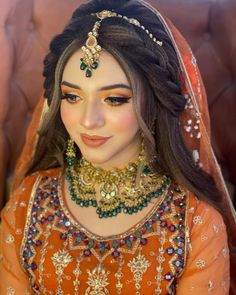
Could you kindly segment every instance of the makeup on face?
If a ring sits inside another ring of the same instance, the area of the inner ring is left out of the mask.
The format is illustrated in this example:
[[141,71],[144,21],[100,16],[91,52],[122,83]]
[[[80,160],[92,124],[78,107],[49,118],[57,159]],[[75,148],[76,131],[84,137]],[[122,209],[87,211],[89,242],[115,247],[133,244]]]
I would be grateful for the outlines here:
[[106,143],[111,137],[105,137],[93,135],[93,136],[87,134],[81,133],[80,136],[84,144],[90,147],[98,147]]
[[[97,90],[97,95],[98,99],[103,99],[108,105],[113,106],[119,106],[125,103],[129,103],[130,100],[132,96],[132,92],[129,86],[124,84],[113,84],[115,85],[111,85],[105,86]],[[62,95],[62,99],[66,99],[69,103],[74,103],[81,100],[86,97],[86,93],[83,92],[80,86],[70,83],[64,80],[61,84]]]
[[78,61],[82,55],[81,51],[77,51],[69,60],[64,70],[61,86],[61,114],[62,120],[70,136],[75,142],[86,160],[98,167],[105,169],[122,167],[137,157],[140,147],[140,141],[139,126],[133,104],[133,93],[125,73],[119,64],[113,56],[106,52],[101,52],[100,65],[92,77],[88,80],[78,66]]

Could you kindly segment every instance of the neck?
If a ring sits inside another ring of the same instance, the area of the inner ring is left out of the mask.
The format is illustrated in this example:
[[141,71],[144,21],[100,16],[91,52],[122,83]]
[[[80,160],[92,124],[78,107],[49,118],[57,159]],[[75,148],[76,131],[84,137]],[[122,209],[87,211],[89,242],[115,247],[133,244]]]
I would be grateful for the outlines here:
[[[137,144],[135,149],[129,146],[127,146],[127,150],[128,152],[124,154],[122,150],[122,153],[118,153],[113,159],[102,163],[91,163],[91,165],[95,168],[99,168],[105,171],[107,171],[117,169],[122,169],[126,167],[129,163],[135,162],[138,158],[141,152],[140,148],[141,144],[141,142]],[[138,149],[137,147],[138,145]]]

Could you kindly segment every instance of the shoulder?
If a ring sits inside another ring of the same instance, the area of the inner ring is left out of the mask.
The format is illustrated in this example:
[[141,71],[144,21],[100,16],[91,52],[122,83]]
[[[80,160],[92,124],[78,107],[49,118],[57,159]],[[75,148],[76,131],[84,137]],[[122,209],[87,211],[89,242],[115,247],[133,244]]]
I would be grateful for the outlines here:
[[45,170],[38,171],[33,173],[25,178],[26,179],[36,178],[40,177],[44,177],[48,178],[53,177],[57,177],[62,173],[63,169],[62,167],[56,167],[58,168],[53,168]]
[[188,205],[187,212],[189,224],[190,228],[195,229],[193,228],[200,227],[210,227],[214,232],[218,232],[220,229],[225,227],[225,226],[222,214],[215,208],[210,204],[205,201],[201,200],[200,201],[197,197],[190,193],[188,197]]
[[59,177],[62,172],[62,168],[60,167],[56,168],[38,171],[31,174],[25,177],[22,182],[20,186],[16,189],[14,191],[10,199],[15,197],[23,191],[25,191],[33,186],[38,179],[45,179]]
[[61,167],[57,168],[56,168],[45,170],[35,172],[30,175],[26,176],[23,180],[20,186],[12,192],[10,199],[11,204],[13,201],[14,200],[21,198],[19,197],[24,198],[25,195],[31,191],[33,187],[37,182],[40,179],[44,180],[45,179],[59,177],[62,172],[62,168]]
[[31,198],[31,196],[36,189],[40,181],[44,181],[49,178],[59,177],[63,169],[61,168],[48,169],[50,170],[40,171],[36,172],[28,176],[26,176],[18,188],[13,191],[11,195],[9,200],[3,209],[1,213],[1,220],[8,222],[11,220],[11,223],[20,226],[24,221],[24,217],[27,213],[27,209]]
[[189,193],[188,200],[188,205],[186,210],[189,229],[188,251],[187,252],[186,263],[184,271],[178,280],[177,289],[177,294],[206,294],[207,292],[211,292],[215,294],[228,294],[229,284],[229,252],[226,229],[222,215],[211,205],[204,201],[198,199]]
[[217,249],[222,252],[223,255],[226,255],[228,251],[227,233],[226,228],[222,214],[210,204],[202,200],[197,199],[194,195],[189,194],[188,200],[187,215],[190,236],[190,240],[192,247],[194,251],[200,251],[204,248],[208,248],[210,252],[211,251],[217,252]]

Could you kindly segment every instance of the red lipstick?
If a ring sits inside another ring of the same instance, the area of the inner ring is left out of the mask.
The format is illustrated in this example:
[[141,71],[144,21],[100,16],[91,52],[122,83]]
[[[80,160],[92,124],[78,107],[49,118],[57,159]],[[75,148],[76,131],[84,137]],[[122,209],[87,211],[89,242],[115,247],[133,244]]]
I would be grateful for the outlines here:
[[84,144],[90,147],[98,147],[106,143],[107,141],[110,137],[94,136],[96,135],[92,136],[85,134],[80,134],[82,140]]

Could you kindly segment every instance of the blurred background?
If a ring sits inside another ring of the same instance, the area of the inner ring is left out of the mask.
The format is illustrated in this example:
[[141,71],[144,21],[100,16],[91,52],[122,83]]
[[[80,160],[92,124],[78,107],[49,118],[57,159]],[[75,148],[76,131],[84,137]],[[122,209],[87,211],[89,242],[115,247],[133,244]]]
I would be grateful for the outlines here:
[[[15,165],[23,146],[25,139],[26,130],[32,116],[33,111],[43,91],[43,80],[42,73],[44,57],[48,50],[48,45],[52,37],[60,32],[70,17],[73,10],[85,1],[70,0],[0,0],[0,7],[0,181],[0,210],[9,196],[11,181]],[[189,43],[196,57],[205,86],[208,97],[208,102],[212,132],[211,136],[212,144],[232,198],[236,205],[236,60],[236,0],[149,0],[147,1],[157,8],[173,22]]]

